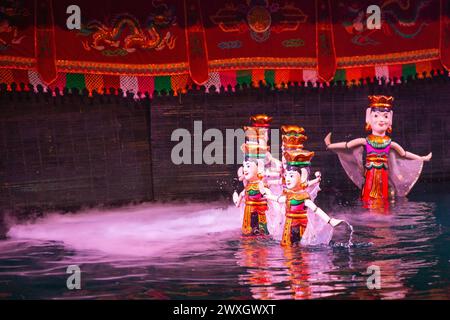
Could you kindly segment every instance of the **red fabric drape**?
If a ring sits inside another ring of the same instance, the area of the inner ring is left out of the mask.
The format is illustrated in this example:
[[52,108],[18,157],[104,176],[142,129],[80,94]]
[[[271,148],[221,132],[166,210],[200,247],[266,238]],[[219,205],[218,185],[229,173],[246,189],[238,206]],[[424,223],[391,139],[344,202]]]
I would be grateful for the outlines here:
[[56,64],[55,41],[52,1],[50,0],[35,0],[35,52],[36,56],[37,70],[40,74],[42,79],[45,83],[49,84],[56,80],[57,76]]
[[208,57],[206,44],[205,33],[202,20],[200,4],[198,0],[184,0],[186,29],[187,53],[189,64],[189,69],[192,80],[198,84],[204,84],[208,79]]
[[336,56],[334,43],[332,19],[331,18],[331,9],[330,0],[317,0],[316,3],[317,36],[316,45],[318,64],[318,75],[320,79],[326,82],[332,80],[336,70]]
[[444,66],[447,70],[450,70],[450,4],[448,0],[441,0],[441,30],[440,49],[441,61]]

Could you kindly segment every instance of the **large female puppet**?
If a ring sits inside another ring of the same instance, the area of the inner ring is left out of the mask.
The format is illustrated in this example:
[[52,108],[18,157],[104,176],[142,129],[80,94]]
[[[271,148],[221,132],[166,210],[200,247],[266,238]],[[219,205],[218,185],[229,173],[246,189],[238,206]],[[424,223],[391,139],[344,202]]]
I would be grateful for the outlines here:
[[[392,108],[393,96],[369,96],[370,104],[366,111],[366,130],[372,133],[365,138],[358,138],[347,142],[331,143],[331,132],[326,136],[325,141],[327,148],[337,153],[341,163],[348,176],[361,190],[362,201],[383,200],[388,200],[390,196],[406,196],[419,178],[424,161],[428,161],[433,157],[431,153],[426,156],[420,156],[405,150],[388,136],[392,131],[392,123],[393,113]],[[362,158],[365,150],[365,159]]]

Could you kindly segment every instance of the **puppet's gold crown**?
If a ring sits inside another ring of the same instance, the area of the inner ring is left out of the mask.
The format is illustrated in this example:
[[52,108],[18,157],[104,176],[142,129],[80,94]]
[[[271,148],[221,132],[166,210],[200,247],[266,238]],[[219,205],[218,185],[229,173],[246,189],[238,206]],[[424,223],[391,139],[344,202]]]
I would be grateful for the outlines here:
[[258,114],[250,117],[251,124],[254,126],[259,127],[269,127],[271,122],[273,118],[265,114]]
[[304,134],[305,130],[301,127],[296,125],[283,125],[281,128],[281,130],[283,135],[291,135]]
[[281,127],[282,137],[282,142],[285,149],[288,149],[303,148],[303,143],[307,140],[307,136],[303,133],[305,132],[304,128],[294,125],[284,125]]
[[371,108],[375,108],[392,109],[392,104],[394,100],[394,97],[390,96],[378,95],[370,95],[372,96],[368,96],[369,100],[369,107]]
[[284,156],[288,164],[293,163],[307,163],[311,162],[312,158],[313,158],[315,153],[311,151],[299,149],[295,150],[288,150],[283,153]]

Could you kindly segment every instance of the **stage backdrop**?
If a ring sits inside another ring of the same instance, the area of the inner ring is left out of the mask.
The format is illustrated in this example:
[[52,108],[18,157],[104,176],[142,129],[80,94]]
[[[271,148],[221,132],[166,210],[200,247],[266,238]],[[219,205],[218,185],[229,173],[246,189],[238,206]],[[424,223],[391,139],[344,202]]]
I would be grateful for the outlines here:
[[[449,148],[450,126],[450,83],[448,77],[442,76],[411,81],[402,85],[385,87],[376,85],[356,87],[315,88],[291,87],[286,90],[271,90],[265,87],[240,89],[235,92],[207,93],[197,90],[177,96],[157,96],[152,99],[134,100],[132,94],[124,98],[122,93],[88,96],[86,92],[53,96],[52,93],[34,93],[30,91],[6,91],[5,85],[0,88],[0,209],[30,212],[31,207],[40,211],[53,208],[73,210],[88,206],[113,205],[150,200],[197,199],[215,200],[223,198],[231,203],[231,194],[237,185],[234,181],[239,164],[231,165],[220,164],[176,165],[171,161],[172,148],[178,143],[171,140],[172,131],[183,128],[194,134],[194,121],[202,121],[203,131],[213,128],[221,130],[236,129],[248,124],[250,114],[265,112],[274,117],[273,128],[289,123],[303,125],[309,138],[305,147],[316,152],[312,168],[323,172],[323,199],[334,198],[338,201],[349,196],[357,199],[357,191],[340,167],[337,155],[325,150],[323,139],[328,132],[333,132],[333,141],[347,140],[364,135],[364,118],[368,95],[376,92],[395,95],[393,138],[408,150],[423,155],[433,151],[433,161],[425,164],[423,173],[415,190],[423,190],[427,181],[437,182],[450,180],[450,153]],[[203,142],[203,149],[210,142]]]
[[[4,83],[26,81],[53,86],[76,85],[98,90],[108,86],[123,87],[137,91],[169,88],[180,90],[191,83],[216,86],[236,82],[260,81],[279,84],[290,81],[322,81],[363,78],[376,75],[390,78],[432,70],[433,64],[448,68],[450,64],[450,5],[448,0],[317,0],[313,1],[255,0],[239,1],[175,0],[133,1],[123,2],[108,0],[94,1],[80,0],[75,3],[80,7],[81,24],[79,29],[69,30],[66,23],[69,16],[66,9],[75,2],[69,0],[12,0],[0,2],[0,68],[7,70],[0,73],[0,81]],[[378,5],[381,10],[381,29],[368,29],[366,9],[371,5]],[[164,77],[151,80],[147,77]]]

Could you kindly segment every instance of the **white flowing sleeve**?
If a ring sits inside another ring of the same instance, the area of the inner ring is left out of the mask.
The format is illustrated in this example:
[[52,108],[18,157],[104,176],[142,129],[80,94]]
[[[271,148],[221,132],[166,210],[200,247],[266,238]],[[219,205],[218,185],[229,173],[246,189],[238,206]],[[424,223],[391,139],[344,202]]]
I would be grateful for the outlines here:
[[391,186],[394,188],[396,196],[403,197],[407,195],[415,184],[420,176],[423,166],[423,160],[412,160],[403,158],[398,155],[398,153],[393,150],[389,154],[389,158],[388,162],[389,168],[389,178]]
[[363,153],[364,147],[360,146],[352,149],[337,149],[333,150],[338,156],[342,166],[348,176],[353,182],[357,187],[361,189],[364,183],[364,174],[363,157]]

